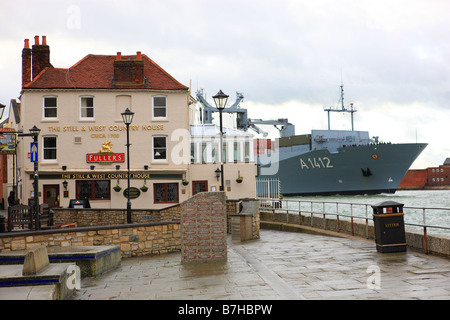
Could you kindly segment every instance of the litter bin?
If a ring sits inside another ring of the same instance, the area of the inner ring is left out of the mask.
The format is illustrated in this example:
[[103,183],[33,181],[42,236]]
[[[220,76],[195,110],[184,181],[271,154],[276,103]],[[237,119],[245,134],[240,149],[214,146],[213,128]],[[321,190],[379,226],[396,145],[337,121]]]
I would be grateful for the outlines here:
[[405,252],[407,247],[404,224],[403,204],[392,201],[386,201],[373,205],[372,204],[373,212],[373,217],[375,233],[375,239],[377,251],[382,253]]

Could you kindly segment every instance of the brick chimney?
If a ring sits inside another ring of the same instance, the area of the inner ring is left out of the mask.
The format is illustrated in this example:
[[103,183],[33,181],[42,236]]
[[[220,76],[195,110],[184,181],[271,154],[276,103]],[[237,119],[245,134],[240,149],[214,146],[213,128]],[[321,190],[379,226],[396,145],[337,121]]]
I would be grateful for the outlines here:
[[114,62],[114,74],[115,84],[119,86],[122,85],[144,85],[144,64],[142,58],[141,52],[137,52],[136,59],[131,59],[131,57],[123,57],[119,51]]
[[46,36],[42,36],[42,44],[39,43],[39,36],[35,36],[35,43],[32,47],[32,79],[34,80],[37,75],[43,70],[47,67],[51,66],[50,61],[50,50],[47,44],[46,40]]
[[32,66],[32,51],[30,47],[29,46],[29,39],[25,39],[24,47],[22,51],[22,87],[31,82],[31,78],[32,72],[31,70]]

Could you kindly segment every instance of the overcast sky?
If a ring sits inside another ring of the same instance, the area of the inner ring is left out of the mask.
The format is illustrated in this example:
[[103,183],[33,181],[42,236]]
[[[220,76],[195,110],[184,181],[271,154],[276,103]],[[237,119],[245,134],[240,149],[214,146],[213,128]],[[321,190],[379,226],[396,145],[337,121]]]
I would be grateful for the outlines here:
[[[328,117],[322,108],[336,106],[339,100],[339,87],[343,81],[345,92],[345,105],[353,103],[358,111],[355,115],[355,129],[369,131],[370,135],[392,143],[411,142],[426,142],[430,144],[414,164],[413,169],[441,165],[450,153],[450,0],[275,0],[242,0],[238,1],[192,0],[63,1],[0,0],[0,103],[9,105],[10,99],[19,97],[21,86],[21,55],[24,39],[29,38],[32,45],[34,35],[46,35],[51,52],[51,64],[56,67],[69,68],[88,54],[114,54],[119,51],[126,55],[142,51],[183,84],[192,86],[193,96],[198,88],[203,87],[209,99],[221,89],[230,96],[230,103],[234,102],[236,91],[243,92],[245,98],[241,106],[249,109],[249,117],[268,119],[287,118],[296,126],[296,134],[308,133],[312,129],[326,129]],[[330,125],[334,129],[350,129],[349,115],[334,114]]]

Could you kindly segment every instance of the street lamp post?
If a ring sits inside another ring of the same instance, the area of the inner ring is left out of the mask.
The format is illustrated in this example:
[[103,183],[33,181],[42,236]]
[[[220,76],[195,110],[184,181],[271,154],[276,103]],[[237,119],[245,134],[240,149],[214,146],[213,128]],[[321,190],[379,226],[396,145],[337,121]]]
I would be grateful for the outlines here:
[[128,186],[127,193],[127,223],[131,223],[131,211],[130,190],[130,154],[129,149],[130,145],[129,140],[129,127],[132,122],[134,114],[134,112],[130,111],[127,107],[126,110],[122,113],[121,113],[124,124],[125,123],[127,130],[127,145],[126,143],[127,149],[127,185]]
[[222,114],[223,110],[224,110],[229,96],[223,93],[222,90],[218,90],[220,91],[214,96],[213,97],[216,107],[219,111],[220,117],[220,149],[221,171],[221,182],[220,191],[224,191],[224,176],[223,155],[223,133]]
[[38,137],[41,130],[34,125],[29,131],[31,132],[27,134],[25,133],[18,133],[18,136],[21,137],[28,136],[33,137],[33,141],[31,151],[31,158],[34,163],[34,184],[33,182],[34,190],[34,210],[35,230],[40,230],[39,204],[39,200],[38,189],[39,182],[38,161]]
[[[34,208],[35,220],[35,230],[39,230],[40,228],[39,206],[38,183],[39,185],[38,158],[37,156],[35,160],[34,158],[34,202],[35,210]],[[33,142],[36,147],[38,146],[38,137],[41,130],[34,125],[30,130],[29,130],[33,137]]]

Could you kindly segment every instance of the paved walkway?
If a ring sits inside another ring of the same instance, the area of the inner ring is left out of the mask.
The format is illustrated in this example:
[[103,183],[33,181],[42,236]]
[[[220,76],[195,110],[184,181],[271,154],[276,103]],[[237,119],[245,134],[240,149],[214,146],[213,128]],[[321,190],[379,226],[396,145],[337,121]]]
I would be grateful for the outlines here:
[[124,259],[120,267],[100,277],[83,279],[81,289],[71,299],[76,300],[140,299],[163,300],[229,300],[242,300],[343,299],[347,300],[390,299],[433,299],[450,300],[450,262],[444,259],[420,254],[409,251],[405,253],[384,254],[376,253],[375,242],[362,240],[266,230],[261,230],[261,239],[247,242],[229,242],[227,262],[195,265],[182,265],[180,253],[159,256]]

